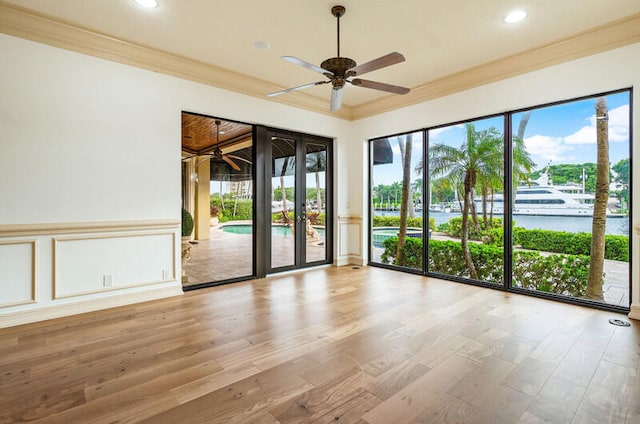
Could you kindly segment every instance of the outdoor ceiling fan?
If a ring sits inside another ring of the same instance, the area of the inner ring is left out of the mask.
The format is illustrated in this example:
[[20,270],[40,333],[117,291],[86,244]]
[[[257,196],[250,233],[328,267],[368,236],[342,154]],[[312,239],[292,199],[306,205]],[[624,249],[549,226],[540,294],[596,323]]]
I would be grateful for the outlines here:
[[219,146],[220,142],[219,138],[221,121],[219,120],[215,120],[216,130],[216,143],[213,150],[211,152],[201,153],[183,158],[183,160],[189,159],[196,156],[210,156],[217,160],[221,160],[227,163],[230,167],[236,171],[240,171],[242,169],[234,162],[233,158],[234,159],[246,162],[251,164],[251,161],[236,155],[228,154],[224,154]]
[[331,83],[332,89],[330,111],[336,111],[340,109],[342,102],[342,90],[347,82],[355,86],[378,90],[396,94],[407,94],[410,90],[409,88],[373,81],[353,77],[359,76],[366,73],[405,61],[404,56],[396,51],[359,65],[351,58],[340,56],[340,19],[345,13],[345,6],[332,6],[331,12],[337,19],[337,57],[327,59],[322,62],[320,66],[315,65],[293,56],[281,56],[284,60],[322,74],[329,79],[310,83],[270,93],[266,96],[275,96],[316,86]]

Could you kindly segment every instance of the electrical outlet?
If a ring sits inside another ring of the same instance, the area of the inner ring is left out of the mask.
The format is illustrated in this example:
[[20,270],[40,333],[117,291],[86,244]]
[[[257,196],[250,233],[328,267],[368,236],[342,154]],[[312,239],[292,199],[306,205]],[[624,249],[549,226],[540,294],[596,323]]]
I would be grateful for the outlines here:
[[172,278],[170,270],[165,269],[165,270],[162,271],[162,279],[166,281],[166,280],[170,280]]
[[103,275],[103,287],[112,287],[113,281],[112,275],[108,274],[107,275]]

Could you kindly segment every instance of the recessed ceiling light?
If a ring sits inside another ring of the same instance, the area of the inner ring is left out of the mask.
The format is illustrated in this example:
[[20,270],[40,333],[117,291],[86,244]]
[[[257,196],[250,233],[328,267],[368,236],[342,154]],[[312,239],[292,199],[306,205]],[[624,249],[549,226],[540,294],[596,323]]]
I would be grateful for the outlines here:
[[157,0],[135,0],[136,3],[141,6],[147,8],[154,8],[158,7],[158,3]]
[[507,15],[504,20],[507,23],[514,23],[519,22],[526,18],[527,14],[527,13],[521,10],[514,10]]
[[253,47],[256,49],[261,50],[265,50],[269,48],[270,46],[267,42],[261,41],[257,41],[253,43]]

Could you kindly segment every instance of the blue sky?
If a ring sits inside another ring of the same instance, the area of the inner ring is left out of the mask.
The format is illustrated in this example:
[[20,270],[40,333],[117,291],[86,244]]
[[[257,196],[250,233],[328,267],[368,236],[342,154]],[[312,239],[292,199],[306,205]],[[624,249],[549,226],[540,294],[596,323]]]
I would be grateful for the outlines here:
[[[533,109],[526,129],[524,138],[526,147],[539,170],[549,164],[596,162],[595,98],[590,99],[541,108]],[[622,159],[629,158],[629,94],[624,92],[607,96],[607,102],[609,118],[609,137],[610,161],[612,165]],[[396,140],[392,138],[392,147],[394,151],[394,164],[374,166],[374,184],[387,184],[401,180],[400,155]],[[464,124],[430,130],[430,144],[441,143],[454,146],[460,145],[465,139]],[[502,117],[475,121],[476,129],[481,130],[493,126],[502,132],[503,126]],[[421,143],[414,145],[413,164],[419,161],[422,148]],[[516,132],[522,113],[518,113],[513,116],[513,127]],[[412,181],[420,176],[412,175]]]

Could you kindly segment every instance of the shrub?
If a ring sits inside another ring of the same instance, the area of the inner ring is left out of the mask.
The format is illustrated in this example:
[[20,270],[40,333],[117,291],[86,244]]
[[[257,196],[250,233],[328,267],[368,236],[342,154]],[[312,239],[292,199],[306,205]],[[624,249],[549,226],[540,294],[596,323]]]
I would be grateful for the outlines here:
[[386,264],[392,263],[392,264],[404,267],[419,269],[423,267],[422,239],[418,238],[406,238],[403,250],[404,260],[402,264],[398,263],[396,256],[397,251],[398,237],[390,237],[383,241],[384,252],[381,256],[381,261]]
[[[544,256],[537,252],[523,251],[515,251],[513,257],[513,285],[522,288],[578,297],[585,296],[590,258],[585,255],[552,255]],[[429,240],[428,271],[459,277],[469,278],[460,242],[452,241]],[[469,249],[480,280],[503,284],[503,249],[495,246],[470,243]],[[383,263],[418,269],[422,267],[422,239],[408,239],[404,249],[405,263],[396,263],[397,237],[393,237],[383,241],[384,249],[381,259]]]
[[[469,221],[469,240],[481,240],[483,233],[490,228],[502,228],[502,218],[493,218],[492,225],[488,228],[486,228],[482,219],[478,220],[480,231],[476,231],[473,221],[470,216]],[[456,217],[450,219],[448,223],[448,234],[453,237],[461,238],[462,234],[462,217]]]
[[[578,233],[553,231],[547,230],[524,230],[519,233],[517,238],[518,242],[523,248],[527,249],[578,255],[589,255],[591,246],[591,234],[583,232]],[[629,262],[629,244],[628,237],[619,235],[605,235],[605,259]]]
[[[381,216],[373,215],[373,227],[400,227],[400,216]],[[423,221],[422,217],[417,217],[413,218],[409,217],[407,219],[407,226],[410,227],[423,228]],[[430,217],[429,222],[429,229],[435,232],[435,219]]]
[[182,237],[187,237],[191,235],[193,231],[194,225],[193,217],[192,216],[190,212],[184,208],[182,208],[182,220],[181,231]]
[[[253,200],[237,200],[237,204],[235,201],[229,201],[225,203],[225,208],[221,210],[221,214],[219,214],[219,218],[221,222],[227,222],[231,220],[253,220]],[[235,216],[234,213],[234,203],[235,205]]]

